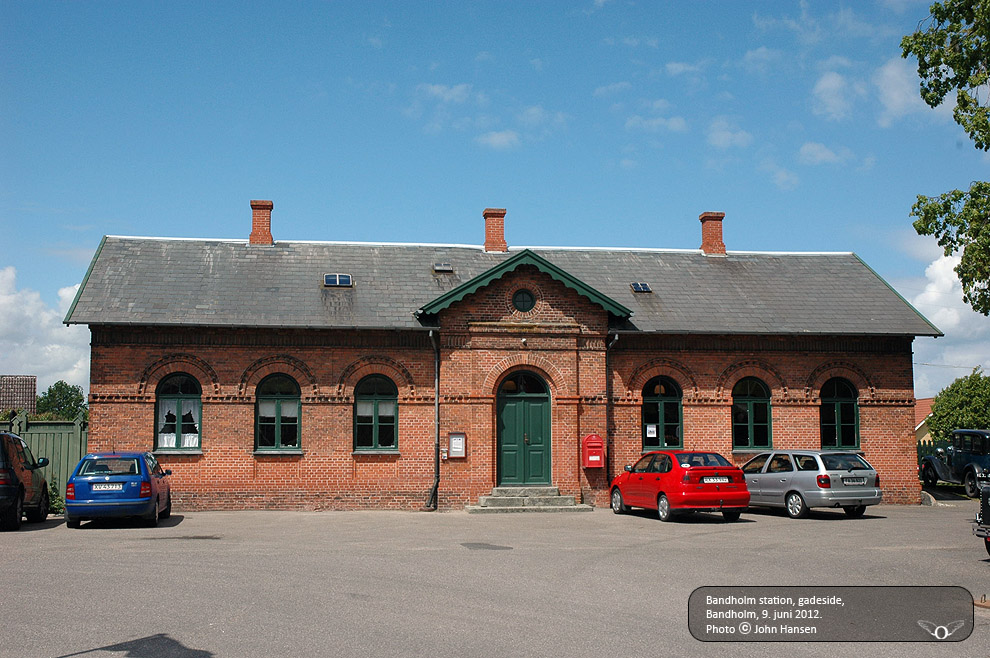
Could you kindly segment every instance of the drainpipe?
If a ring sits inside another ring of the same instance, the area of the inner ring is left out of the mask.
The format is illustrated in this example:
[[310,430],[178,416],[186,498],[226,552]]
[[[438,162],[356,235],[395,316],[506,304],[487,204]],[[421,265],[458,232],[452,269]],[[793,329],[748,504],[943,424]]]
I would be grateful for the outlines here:
[[434,348],[434,360],[435,372],[434,381],[435,403],[435,453],[434,458],[435,480],[426,507],[435,511],[438,509],[438,494],[440,479],[440,413],[439,408],[440,358],[440,347],[437,336],[433,330],[429,330],[429,336]]
[[613,428],[612,377],[612,372],[610,358],[610,351],[619,339],[619,334],[616,333],[606,347],[605,357],[606,377],[606,487],[610,486],[612,479]]

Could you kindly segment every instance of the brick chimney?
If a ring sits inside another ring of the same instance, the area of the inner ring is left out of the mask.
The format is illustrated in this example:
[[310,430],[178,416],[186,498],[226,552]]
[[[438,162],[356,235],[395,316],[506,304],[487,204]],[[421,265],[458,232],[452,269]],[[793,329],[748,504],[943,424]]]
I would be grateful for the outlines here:
[[724,212],[704,212],[699,217],[702,227],[702,239],[701,250],[707,255],[725,255],[726,251],[725,245],[723,241],[722,222],[725,216]]
[[484,248],[485,252],[507,252],[508,248],[504,236],[504,220],[506,213],[506,209],[490,208],[486,208],[483,212],[483,216],[485,220],[485,239]]
[[273,208],[273,202],[269,200],[253,200],[250,202],[252,210],[252,230],[249,239],[249,244],[256,245],[272,245],[274,241],[271,232],[271,212]]

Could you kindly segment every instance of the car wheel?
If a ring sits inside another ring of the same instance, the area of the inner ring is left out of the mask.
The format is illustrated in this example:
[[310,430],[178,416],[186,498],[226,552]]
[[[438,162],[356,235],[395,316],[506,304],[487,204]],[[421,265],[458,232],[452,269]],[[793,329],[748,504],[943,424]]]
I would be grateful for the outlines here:
[[78,518],[73,518],[66,516],[65,519],[67,528],[72,529],[79,529],[82,521]]
[[976,498],[980,497],[980,488],[977,483],[974,471],[970,470],[965,474],[963,482],[965,495],[971,498]]
[[23,497],[19,494],[15,499],[14,503],[9,506],[0,516],[0,531],[12,531],[20,529],[21,519],[23,512]]
[[852,518],[859,518],[863,516],[866,510],[866,505],[858,505],[856,506],[847,506],[842,508],[847,517]]
[[661,494],[658,498],[657,506],[659,519],[664,522],[672,521],[674,513],[670,506],[669,500],[665,494]]
[[802,496],[796,492],[790,492],[785,499],[785,506],[788,516],[795,519],[807,517],[808,509]]
[[937,485],[938,479],[937,474],[931,464],[925,464],[922,470],[922,478],[923,482],[926,487],[933,488]]
[[728,522],[735,522],[740,518],[741,512],[737,510],[723,510],[722,513],[724,520]]
[[162,511],[159,518],[166,519],[170,517],[171,513],[172,505],[170,493],[169,493],[167,498],[167,502],[165,507]]
[[37,509],[26,512],[26,517],[28,522],[37,523],[45,521],[49,513],[49,496],[47,491],[43,491],[40,503]]
[[155,528],[158,524],[159,518],[158,501],[157,499],[148,515],[144,517],[144,524],[148,527]]
[[621,514],[625,513],[629,510],[624,503],[621,493],[618,487],[613,489],[611,496],[611,509],[616,514]]

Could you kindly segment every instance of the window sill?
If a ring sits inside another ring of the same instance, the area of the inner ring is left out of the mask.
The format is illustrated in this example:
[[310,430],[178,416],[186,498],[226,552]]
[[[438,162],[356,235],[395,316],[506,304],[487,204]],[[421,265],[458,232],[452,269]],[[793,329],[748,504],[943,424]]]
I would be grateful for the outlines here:
[[370,455],[373,456],[399,456],[400,454],[398,450],[355,450],[352,452],[352,456]]
[[205,453],[200,449],[157,449],[152,452],[153,455],[158,456],[176,455],[181,456],[201,456]]
[[304,452],[300,449],[263,449],[265,450],[256,449],[253,453],[254,456],[303,456]]
[[732,454],[757,454],[767,452],[771,452],[775,450],[773,447],[755,447],[753,448],[736,448],[732,450]]

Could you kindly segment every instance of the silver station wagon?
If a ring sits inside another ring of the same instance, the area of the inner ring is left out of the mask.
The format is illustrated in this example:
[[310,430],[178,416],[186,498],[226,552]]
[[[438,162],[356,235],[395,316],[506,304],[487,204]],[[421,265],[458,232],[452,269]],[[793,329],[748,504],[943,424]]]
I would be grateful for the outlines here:
[[749,460],[742,468],[751,497],[749,506],[783,507],[791,518],[804,518],[810,508],[840,508],[851,518],[863,516],[867,506],[881,503],[882,494],[878,472],[862,457],[854,452],[799,450],[781,450],[762,453]]

